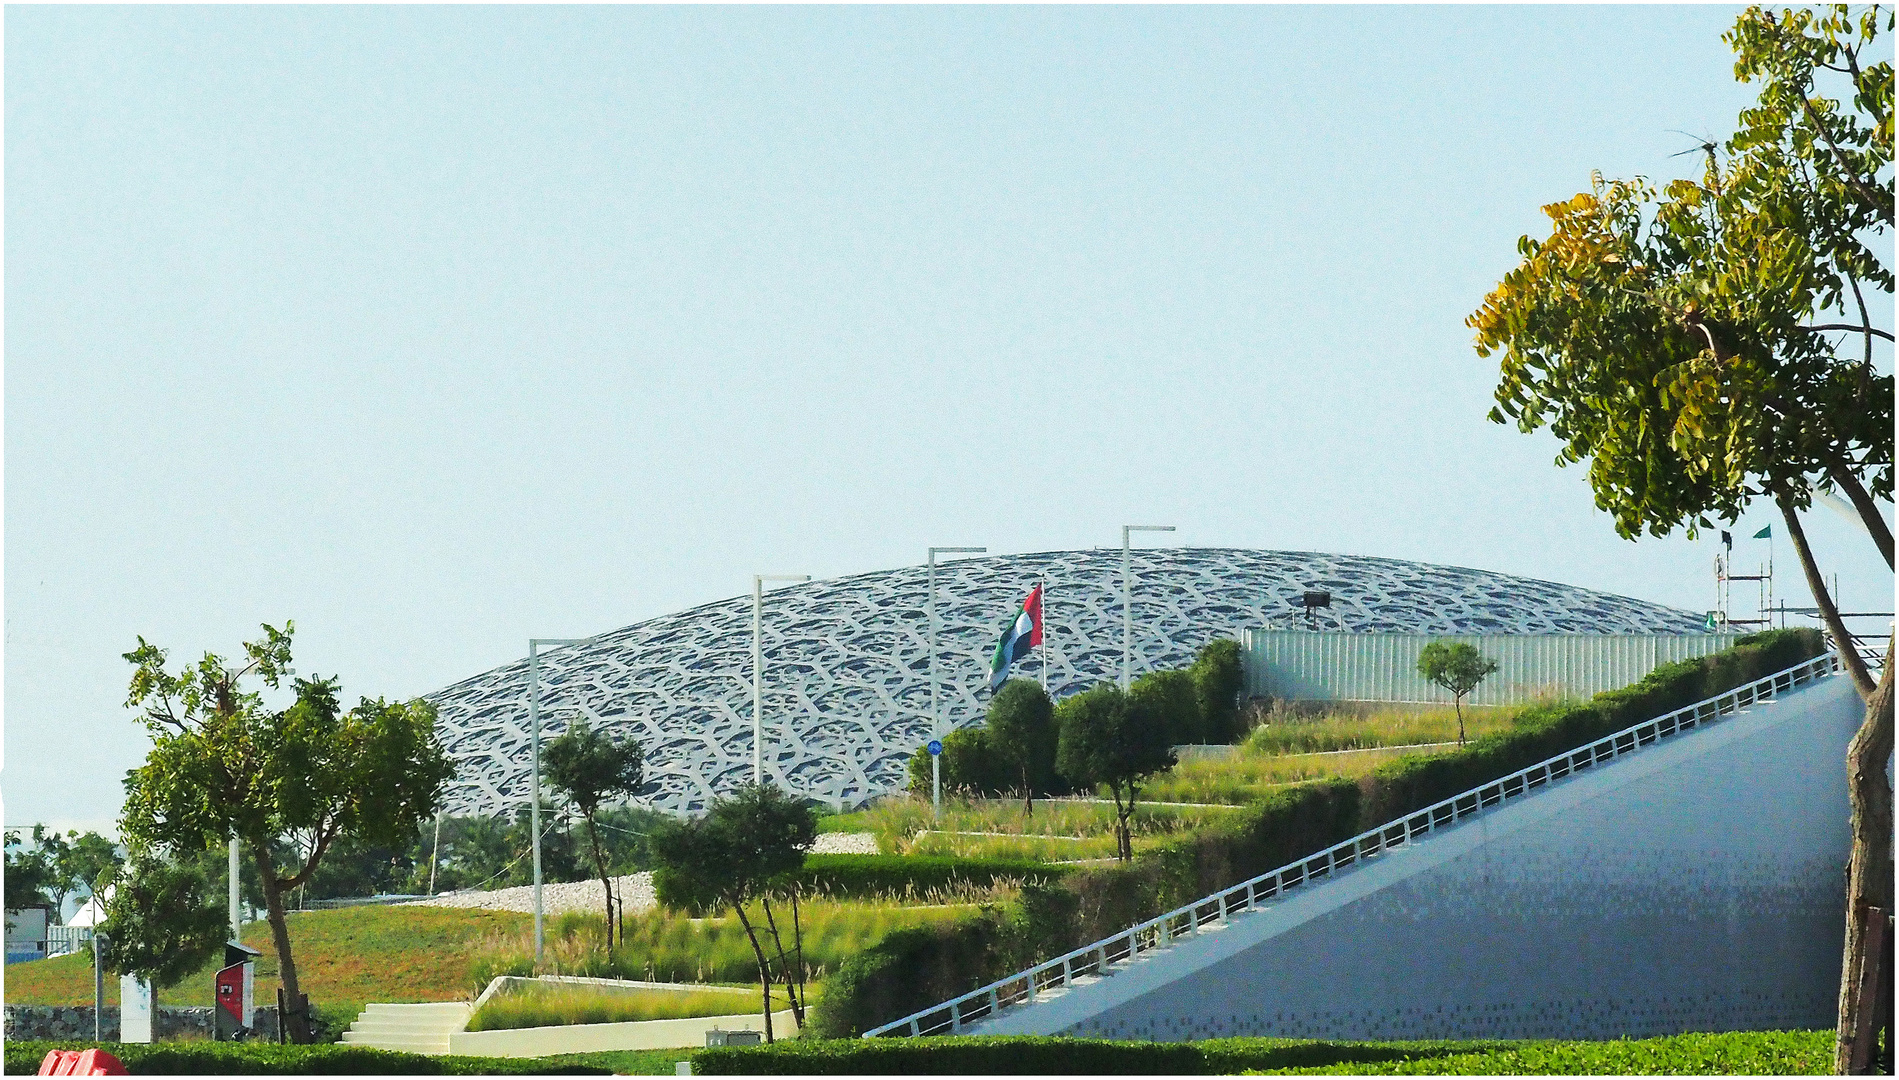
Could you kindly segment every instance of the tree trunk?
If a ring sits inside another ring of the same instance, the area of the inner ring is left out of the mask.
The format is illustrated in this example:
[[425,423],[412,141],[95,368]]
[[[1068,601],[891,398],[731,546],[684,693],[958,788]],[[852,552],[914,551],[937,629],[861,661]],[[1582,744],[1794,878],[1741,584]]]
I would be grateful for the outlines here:
[[1023,791],[1025,803],[1025,816],[1032,818],[1033,810],[1033,789],[1030,782],[1028,766],[1025,761],[1022,768]]
[[[793,915],[794,937],[794,951],[800,1002],[804,1002],[806,991],[806,971],[802,947],[802,937],[798,898],[798,887],[794,884],[789,892]],[[802,1013],[799,1017],[801,1032],[803,1024]]]
[[588,813],[585,817],[591,847],[597,871],[602,881],[605,895],[606,937],[608,957],[610,962],[615,939],[614,900],[612,885],[592,814]]
[[255,838],[245,841],[252,851],[260,874],[268,918],[279,966],[279,975],[285,994],[288,1015],[279,1018],[281,1028],[294,1044],[309,1044],[311,1039],[307,1018],[299,1008],[303,1001],[287,928],[281,883],[267,853],[269,846],[267,842]]
[[798,1026],[802,1029],[804,1021],[804,1006],[799,996],[791,965],[782,942],[769,901],[769,895],[761,898],[764,911],[780,964],[780,973],[785,985],[788,1000]]
[[770,996],[771,978],[768,962],[759,942],[754,928],[744,911],[742,903],[735,903],[734,908],[753,948],[757,959],[763,995],[763,1019],[765,1040],[768,1044],[774,1041],[773,1036]]
[[1892,912],[1894,895],[1893,834],[1893,792],[1885,777],[1886,763],[1894,748],[1893,674],[1894,654],[1890,640],[1884,668],[1862,725],[1848,746],[1847,765],[1853,836],[1852,854],[1848,869],[1846,934],[1840,988],[1835,1073],[1846,1074],[1858,1048],[1862,1061],[1871,1059],[1870,1048],[1856,1047],[1855,1040],[1871,1027],[1860,1013],[1867,1000],[1861,992],[1862,981],[1874,974],[1879,960],[1866,946],[1874,908],[1886,914]]
[[1890,570],[1894,567],[1894,543],[1892,534],[1872,497],[1848,469],[1828,468],[1828,475],[1836,487],[1845,493],[1858,512],[1864,526],[1887,562]]
[[1125,863],[1131,863],[1131,833],[1129,821],[1134,810],[1135,794],[1131,785],[1129,789],[1127,801],[1124,809],[1119,786],[1110,785],[1115,801],[1117,816],[1117,855]]
[[1863,700],[1871,700],[1875,689],[1874,683],[1821,578],[1791,500],[1782,492],[1776,491],[1775,497],[1788,529],[1808,585],[1825,624],[1832,635],[1842,663]]
[[1461,748],[1466,742],[1464,721],[1461,710],[1461,695],[1454,697],[1454,708],[1456,712],[1458,724],[1458,744]]

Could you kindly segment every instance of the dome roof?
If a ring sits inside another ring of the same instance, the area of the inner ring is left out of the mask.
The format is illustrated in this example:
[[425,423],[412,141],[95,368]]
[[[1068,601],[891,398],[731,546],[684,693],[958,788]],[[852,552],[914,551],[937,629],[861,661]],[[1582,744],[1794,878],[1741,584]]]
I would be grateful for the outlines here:
[[[1321,628],[1358,632],[1647,634],[1700,632],[1701,615],[1576,587],[1476,570],[1371,557],[1237,549],[1136,549],[1132,558],[1133,671],[1185,667],[1207,641],[1248,629],[1305,625],[1300,599],[1307,589],[1329,590],[1332,605],[1319,614]],[[927,571],[915,566],[775,588],[765,594],[761,621],[766,775],[790,791],[851,805],[904,784],[907,758],[931,736]],[[751,597],[742,596],[647,620],[540,655],[540,710],[545,740],[578,719],[642,742],[655,809],[692,811],[752,776]],[[986,706],[988,657],[1026,592],[1045,579],[1047,642],[1011,673],[1039,679],[1046,657],[1048,689],[1057,699],[1118,675],[1122,658],[1122,556],[1117,548],[982,557],[937,564],[935,575],[937,619],[936,682],[944,731],[980,723]],[[492,813],[527,803],[531,782],[525,658],[432,693],[445,748],[460,769],[447,798],[451,813]]]

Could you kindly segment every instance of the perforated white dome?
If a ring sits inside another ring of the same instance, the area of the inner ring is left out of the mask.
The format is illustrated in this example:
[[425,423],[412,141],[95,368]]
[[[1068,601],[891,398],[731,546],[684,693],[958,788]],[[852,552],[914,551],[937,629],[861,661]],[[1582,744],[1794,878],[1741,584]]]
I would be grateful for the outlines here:
[[[1695,633],[1703,628],[1698,614],[1576,587],[1455,567],[1323,553],[1192,548],[1133,552],[1133,671],[1185,666],[1208,640],[1250,628],[1305,625],[1299,599],[1306,589],[1328,589],[1333,603],[1320,615],[1323,628],[1363,632],[1488,633]],[[851,805],[903,785],[908,755],[930,738],[926,569],[918,566],[775,588],[762,603],[767,776],[791,791]],[[656,809],[692,811],[751,776],[751,596],[745,595],[635,624],[540,656],[543,738],[556,736],[575,718],[642,741]],[[938,673],[944,730],[980,723],[987,700],[987,665],[997,637],[1028,590],[1046,578],[1048,686],[1058,698],[1119,675],[1122,645],[1121,552],[1101,549],[984,557],[937,565]],[[445,746],[460,768],[448,799],[451,813],[491,813],[527,804],[530,784],[525,658],[433,693]],[[1013,673],[1038,678],[1045,657],[1032,654]]]

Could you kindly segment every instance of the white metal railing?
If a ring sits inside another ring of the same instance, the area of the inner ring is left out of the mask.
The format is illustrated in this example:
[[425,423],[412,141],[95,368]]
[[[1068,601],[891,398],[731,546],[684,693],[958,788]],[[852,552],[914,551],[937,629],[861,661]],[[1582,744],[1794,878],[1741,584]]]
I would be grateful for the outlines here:
[[1114,935],[913,1014],[866,1031],[864,1037],[955,1034],[1045,990],[1072,984],[1078,977],[1109,975],[1113,968],[1196,932],[1200,927],[1255,910],[1262,903],[1315,880],[1326,879],[1361,862],[1580,771],[1717,719],[1840,670],[1837,654],[1830,652],[1724,693],[1646,721],[1399,818],[1318,853],[1193,902]]

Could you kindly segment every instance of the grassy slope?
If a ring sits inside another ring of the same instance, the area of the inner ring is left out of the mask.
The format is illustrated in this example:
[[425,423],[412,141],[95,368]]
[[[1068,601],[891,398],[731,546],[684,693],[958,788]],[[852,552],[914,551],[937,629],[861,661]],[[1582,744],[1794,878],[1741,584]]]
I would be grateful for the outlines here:
[[[364,1003],[463,1000],[468,994],[470,965],[478,945],[496,933],[512,932],[532,922],[529,914],[468,909],[413,907],[364,907],[296,913],[289,917],[291,943],[303,990],[323,1013],[333,1016],[346,1011],[351,1019]],[[7,1003],[90,1005],[93,999],[91,956],[89,952],[49,960],[10,965],[5,970],[5,996]],[[255,998],[259,1005],[274,1004],[279,981],[277,960],[266,923],[246,925],[242,941],[264,952],[258,963]],[[176,987],[158,992],[160,1005],[211,1005],[213,973],[221,964],[221,956]],[[107,978],[107,1002],[117,1004],[118,980]]]

